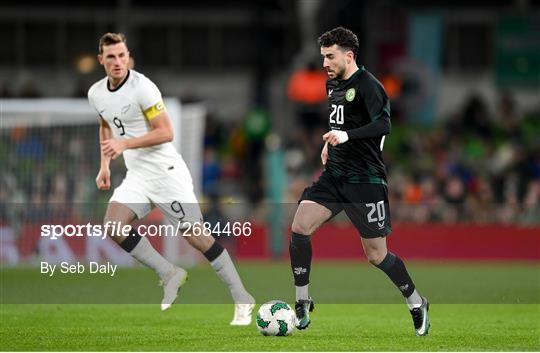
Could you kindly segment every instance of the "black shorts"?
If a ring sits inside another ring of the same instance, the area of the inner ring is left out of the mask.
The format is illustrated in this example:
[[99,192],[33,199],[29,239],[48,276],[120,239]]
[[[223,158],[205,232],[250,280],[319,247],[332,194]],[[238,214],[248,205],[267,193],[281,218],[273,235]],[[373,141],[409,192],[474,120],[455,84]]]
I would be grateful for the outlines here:
[[341,181],[333,176],[329,172],[325,170],[313,185],[305,189],[300,199],[313,201],[326,207],[332,212],[332,217],[344,210],[351,221],[358,230],[362,238],[370,238],[385,237],[391,233],[391,221],[388,197],[388,190],[386,185],[382,184],[358,183],[349,183]]

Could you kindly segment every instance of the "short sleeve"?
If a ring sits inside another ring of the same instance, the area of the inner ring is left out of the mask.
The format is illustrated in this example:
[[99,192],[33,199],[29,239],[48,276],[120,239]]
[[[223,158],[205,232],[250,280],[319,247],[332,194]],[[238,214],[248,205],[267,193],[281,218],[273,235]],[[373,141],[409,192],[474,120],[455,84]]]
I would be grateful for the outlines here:
[[152,81],[145,77],[142,77],[140,85],[138,92],[138,101],[139,105],[145,116],[148,120],[152,120],[164,111],[165,111],[165,107],[162,98],[161,93],[156,85]]
[[100,114],[96,105],[94,101],[95,89],[95,85],[93,85],[93,87],[92,85],[88,91],[87,96],[87,98],[90,106],[99,116]]
[[93,90],[94,86],[91,86],[88,90],[87,94],[87,98],[90,106],[95,109],[95,106],[93,102],[93,96],[92,98],[93,92]]

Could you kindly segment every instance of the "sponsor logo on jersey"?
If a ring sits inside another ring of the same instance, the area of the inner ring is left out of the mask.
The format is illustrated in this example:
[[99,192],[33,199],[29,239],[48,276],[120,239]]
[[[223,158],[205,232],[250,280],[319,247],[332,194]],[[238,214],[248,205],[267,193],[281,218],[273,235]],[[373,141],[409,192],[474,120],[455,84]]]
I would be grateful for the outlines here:
[[328,96],[331,96],[333,92],[333,89],[332,89],[328,91]]
[[127,112],[129,109],[131,105],[129,104],[127,105],[123,107],[122,106],[121,113],[122,114],[128,113]]
[[346,100],[350,102],[354,100],[355,96],[356,93],[354,88],[351,88],[347,90],[345,96]]

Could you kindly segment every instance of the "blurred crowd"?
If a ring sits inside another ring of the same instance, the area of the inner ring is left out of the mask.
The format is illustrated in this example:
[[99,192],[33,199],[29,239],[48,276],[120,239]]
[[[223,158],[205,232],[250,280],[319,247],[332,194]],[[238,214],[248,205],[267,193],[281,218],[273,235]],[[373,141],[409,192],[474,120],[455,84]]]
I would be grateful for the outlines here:
[[[419,126],[402,121],[394,121],[391,134],[385,141],[384,158],[387,166],[392,216],[395,221],[416,222],[440,222],[451,223],[462,222],[512,224],[538,224],[540,220],[540,123],[540,112],[520,113],[510,92],[502,92],[496,107],[489,106],[480,96],[472,95],[454,115],[431,126]],[[263,200],[264,174],[254,171],[261,168],[264,156],[261,150],[261,141],[251,142],[242,126],[227,126],[210,119],[205,140],[204,190],[225,197],[232,196],[222,193],[224,185],[246,186],[242,189],[250,201],[256,203]],[[282,201],[286,203],[296,203],[304,188],[312,183],[322,171],[320,153],[323,145],[322,136],[327,130],[325,104],[298,105],[296,126],[283,144],[284,158],[287,174],[287,189]]]
[[[393,220],[411,222],[454,222],[539,224],[540,215],[540,117],[538,112],[520,113],[510,92],[501,93],[497,106],[488,106],[480,96],[471,96],[453,116],[427,127],[394,120],[391,134],[385,141],[384,156],[387,167]],[[0,210],[3,219],[16,219],[17,212],[25,212],[25,219],[48,217],[52,214],[71,214],[76,203],[79,217],[94,218],[102,214],[109,194],[98,192],[94,180],[99,167],[98,128],[92,124],[56,128],[21,128],[1,130],[0,163],[4,166],[1,175],[0,199],[4,201]],[[204,142],[203,181],[203,202],[217,202],[231,200],[254,207],[268,202],[267,189],[269,174],[264,172],[272,120],[265,110],[254,110],[242,121],[227,123],[212,114],[208,114]],[[283,203],[295,204],[304,188],[317,178],[322,170],[320,152],[323,144],[321,137],[327,129],[325,103],[295,106],[296,119],[289,135],[281,138],[281,150],[286,178],[286,188],[282,199]],[[113,185],[118,185],[123,178],[124,168],[120,160],[112,164]]]
[[[3,169],[0,175],[0,219],[5,220],[16,229],[22,226],[21,222],[28,222],[46,219],[78,219],[92,221],[106,209],[100,206],[106,201],[103,194],[97,192],[94,179],[99,166],[100,155],[97,146],[97,128],[93,125],[74,125],[61,127],[24,127],[1,130],[0,159]],[[122,170],[115,165],[113,169],[113,176],[117,182],[121,181]]]

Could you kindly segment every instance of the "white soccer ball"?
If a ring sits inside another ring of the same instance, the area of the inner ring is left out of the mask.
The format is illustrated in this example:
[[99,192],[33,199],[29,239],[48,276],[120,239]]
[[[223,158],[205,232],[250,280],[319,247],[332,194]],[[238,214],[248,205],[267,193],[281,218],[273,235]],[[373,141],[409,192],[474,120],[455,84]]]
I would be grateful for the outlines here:
[[291,334],[294,330],[296,323],[296,318],[295,311],[285,302],[278,300],[274,300],[261,305],[257,313],[256,324],[258,329],[264,336],[286,336]]

